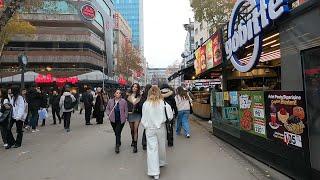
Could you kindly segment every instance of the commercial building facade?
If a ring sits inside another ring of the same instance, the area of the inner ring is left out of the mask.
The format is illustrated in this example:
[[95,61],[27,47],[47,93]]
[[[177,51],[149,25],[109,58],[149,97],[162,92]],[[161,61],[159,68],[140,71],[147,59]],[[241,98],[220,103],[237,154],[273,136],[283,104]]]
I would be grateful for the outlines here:
[[[114,7],[112,1],[108,0],[97,0],[89,2],[85,1],[72,1],[61,0],[57,1],[45,1],[43,7],[36,11],[29,13],[22,13],[21,18],[29,22],[36,27],[36,33],[29,37],[17,35],[5,46],[1,60],[0,73],[1,77],[10,76],[19,73],[18,57],[21,53],[25,53],[28,57],[27,71],[33,71],[42,74],[51,74],[56,77],[69,77],[90,72],[94,70],[104,71],[107,74],[111,74],[113,67],[113,29],[109,26],[113,24]],[[85,18],[82,13],[83,8],[89,8],[93,16],[92,20]]]
[[132,42],[134,46],[142,50],[143,50],[144,46],[144,29],[143,21],[144,23],[143,16],[143,0],[114,0],[115,8],[116,6],[117,11],[119,11],[128,22],[132,30]]

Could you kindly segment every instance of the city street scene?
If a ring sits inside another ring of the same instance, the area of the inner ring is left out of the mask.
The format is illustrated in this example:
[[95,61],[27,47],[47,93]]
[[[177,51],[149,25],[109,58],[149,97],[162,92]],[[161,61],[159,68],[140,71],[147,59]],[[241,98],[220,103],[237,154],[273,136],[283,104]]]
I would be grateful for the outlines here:
[[120,0],[0,0],[0,180],[145,180],[154,179],[177,180],[205,180],[209,179],[230,180],[320,180],[320,72],[320,0]]

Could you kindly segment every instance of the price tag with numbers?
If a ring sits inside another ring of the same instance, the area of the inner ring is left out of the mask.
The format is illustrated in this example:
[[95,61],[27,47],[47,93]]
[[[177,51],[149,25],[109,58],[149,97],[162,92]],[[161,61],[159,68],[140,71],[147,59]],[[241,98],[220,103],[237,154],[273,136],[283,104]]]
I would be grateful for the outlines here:
[[265,126],[258,124],[254,124],[254,130],[256,133],[265,135],[266,133]]
[[298,147],[302,147],[302,140],[300,135],[293,134],[288,132],[284,132],[284,141],[286,144],[290,144]]
[[264,119],[265,115],[264,116],[265,112],[264,114],[264,109],[257,108],[253,108],[253,113],[254,117]]

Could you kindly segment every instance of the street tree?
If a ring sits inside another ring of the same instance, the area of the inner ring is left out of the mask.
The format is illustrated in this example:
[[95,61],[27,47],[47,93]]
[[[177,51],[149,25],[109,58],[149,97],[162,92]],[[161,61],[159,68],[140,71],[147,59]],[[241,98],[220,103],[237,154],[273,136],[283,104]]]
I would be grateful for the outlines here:
[[191,6],[195,14],[195,20],[199,22],[205,21],[209,23],[211,26],[211,28],[216,28],[228,22],[228,19],[231,13],[235,0],[192,0],[191,2]]
[[35,32],[36,28],[29,23],[21,19],[21,14],[19,14],[19,11],[29,12],[35,10],[43,5],[43,0],[7,0],[9,1],[5,1],[5,5],[0,10],[0,57],[1,57],[3,49],[4,46],[10,41],[13,36],[18,34],[28,36],[30,36]]
[[17,15],[14,15],[9,21],[4,28],[0,33],[0,57],[1,57],[4,46],[10,41],[13,36],[17,35],[31,37],[33,36],[36,30],[37,29],[28,22],[20,19],[21,18]]
[[141,50],[137,49],[128,43],[126,43],[126,44],[122,46],[120,50],[118,50],[117,55],[116,74],[121,75],[122,75],[127,79],[132,76],[134,72],[136,72],[143,71],[142,60]]

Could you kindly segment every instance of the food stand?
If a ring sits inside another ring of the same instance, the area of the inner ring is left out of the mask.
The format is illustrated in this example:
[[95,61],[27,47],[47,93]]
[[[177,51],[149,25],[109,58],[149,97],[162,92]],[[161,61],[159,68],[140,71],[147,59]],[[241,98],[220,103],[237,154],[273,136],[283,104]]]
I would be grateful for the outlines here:
[[[318,103],[320,99],[320,65],[319,61],[320,55],[320,24],[313,23],[319,20],[319,14],[320,0],[310,0],[295,8],[290,2],[282,0],[269,1],[263,6],[257,1],[248,1],[238,0],[233,10],[227,30],[222,32],[223,37],[221,46],[222,52],[222,92],[211,90],[211,116],[213,128],[213,134],[231,144],[247,154],[282,172],[295,179],[320,179],[320,111]],[[215,66],[207,70],[205,63],[206,52],[203,46],[196,51],[195,71],[198,78],[215,70]],[[253,16],[252,13],[260,13],[259,17]],[[275,1],[279,4],[274,5]],[[247,5],[244,9],[243,5]]]

